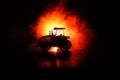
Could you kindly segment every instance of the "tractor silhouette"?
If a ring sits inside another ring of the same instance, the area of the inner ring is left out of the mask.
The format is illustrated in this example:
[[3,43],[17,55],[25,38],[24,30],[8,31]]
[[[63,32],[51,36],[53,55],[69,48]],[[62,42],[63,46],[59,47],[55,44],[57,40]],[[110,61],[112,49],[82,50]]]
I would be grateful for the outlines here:
[[49,35],[44,36],[40,37],[37,43],[37,47],[38,46],[43,50],[48,50],[53,46],[58,47],[62,49],[66,50],[70,49],[72,45],[70,41],[69,42],[70,37],[68,36],[64,36],[64,29],[66,28],[56,28],[56,26],[53,30],[49,31]]

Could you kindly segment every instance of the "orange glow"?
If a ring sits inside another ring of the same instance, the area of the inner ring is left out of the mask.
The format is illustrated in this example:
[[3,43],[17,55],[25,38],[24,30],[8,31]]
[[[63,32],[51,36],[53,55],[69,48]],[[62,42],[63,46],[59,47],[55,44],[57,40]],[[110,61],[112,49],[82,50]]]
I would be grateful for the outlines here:
[[49,50],[49,52],[51,52],[55,54],[56,52],[57,54],[57,52],[59,48],[60,47],[51,47]]
[[58,47],[54,47],[52,50],[53,52],[57,52]]
[[[60,27],[64,28],[62,27],[67,28],[64,31],[64,35],[66,36],[70,36],[70,41],[72,42],[72,46],[71,51],[78,51],[87,47],[88,45],[88,43],[90,43],[93,37],[93,33],[91,29],[87,28],[88,25],[86,21],[83,20],[73,12],[71,12],[67,11],[64,7],[64,5],[59,5],[55,7],[46,11],[41,15],[39,17],[36,22],[36,24],[33,29],[33,31],[37,34],[35,35],[37,39],[38,38],[41,36],[48,35],[49,35],[49,31],[52,30],[53,30],[54,27],[58,27],[62,28]],[[56,46],[55,48],[52,49],[53,52],[56,52],[57,50]],[[58,32],[57,34],[59,35],[60,33]],[[55,33],[54,30],[53,32]]]

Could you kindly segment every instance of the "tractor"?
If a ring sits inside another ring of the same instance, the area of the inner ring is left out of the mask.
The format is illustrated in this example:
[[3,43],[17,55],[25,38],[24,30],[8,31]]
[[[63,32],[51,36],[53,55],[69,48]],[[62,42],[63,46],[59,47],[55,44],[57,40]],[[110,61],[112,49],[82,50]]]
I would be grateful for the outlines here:
[[40,37],[37,43],[37,47],[38,46],[43,50],[48,50],[52,47],[58,47],[62,49],[67,50],[71,48],[72,44],[69,39],[71,38],[69,36],[65,36],[64,33],[64,29],[66,28],[59,28],[55,27],[54,29],[49,31],[49,35],[43,36]]

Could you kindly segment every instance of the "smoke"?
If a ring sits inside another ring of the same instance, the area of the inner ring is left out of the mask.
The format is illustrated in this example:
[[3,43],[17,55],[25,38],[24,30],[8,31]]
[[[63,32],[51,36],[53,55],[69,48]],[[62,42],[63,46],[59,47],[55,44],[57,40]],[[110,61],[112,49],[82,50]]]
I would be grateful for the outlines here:
[[68,0],[59,0],[61,1],[57,4],[58,5],[52,8],[48,8],[48,10],[46,10],[43,14],[39,16],[37,20],[35,25],[34,25],[32,29],[33,31],[34,33],[35,31],[35,37],[38,39],[40,36],[49,35],[49,30],[51,30],[55,27],[62,27],[66,28],[65,31],[65,36],[70,36],[70,41],[72,42],[72,46],[71,51],[79,51],[79,50],[87,48],[90,43],[92,40],[94,35],[92,29],[89,29],[88,26],[88,22],[80,18],[75,12],[66,10],[65,7],[64,7]]

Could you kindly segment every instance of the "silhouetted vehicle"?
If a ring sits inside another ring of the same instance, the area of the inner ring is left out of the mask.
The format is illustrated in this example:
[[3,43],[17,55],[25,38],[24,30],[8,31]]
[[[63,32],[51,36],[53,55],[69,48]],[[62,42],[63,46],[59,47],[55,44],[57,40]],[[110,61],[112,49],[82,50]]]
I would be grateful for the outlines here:
[[51,46],[55,46],[66,50],[70,49],[72,45],[70,41],[69,40],[70,37],[68,36],[64,36],[64,29],[66,28],[56,28],[55,26],[54,30],[49,31],[49,35],[43,36],[39,38],[37,45],[38,46],[42,49],[45,50],[49,50]]

